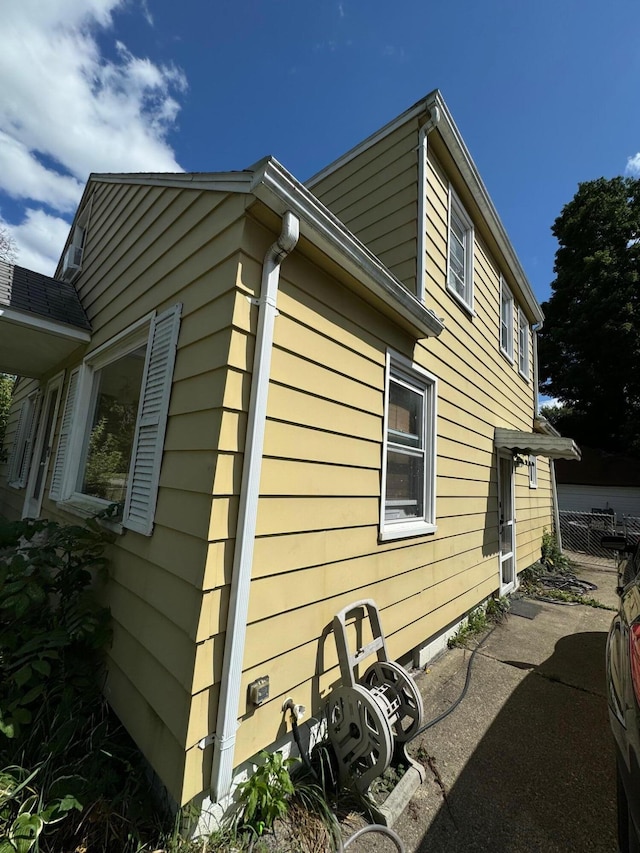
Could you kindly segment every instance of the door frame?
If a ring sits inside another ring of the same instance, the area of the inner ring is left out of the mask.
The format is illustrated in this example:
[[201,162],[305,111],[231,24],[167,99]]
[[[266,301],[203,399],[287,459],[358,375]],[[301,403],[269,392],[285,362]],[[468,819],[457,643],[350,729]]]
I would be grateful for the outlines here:
[[[516,567],[516,527],[515,504],[515,467],[512,455],[507,452],[498,452],[497,461],[498,507],[498,565],[500,588],[500,596],[505,595],[514,591],[517,587],[518,583]],[[503,513],[503,489],[502,462],[508,462],[510,466],[509,491],[510,503],[509,509],[510,521],[512,529],[512,551],[504,555],[502,551],[502,529],[503,523],[501,519],[506,517]],[[511,579],[504,583],[503,566],[507,560],[511,560]]]
[[[41,511],[48,471],[49,463],[52,453],[52,447],[55,435],[65,374],[64,370],[57,374],[47,383],[40,409],[36,437],[25,494],[25,499],[23,507],[22,518],[38,518]],[[45,436],[46,427],[49,409],[54,391],[58,392],[55,400],[49,435]],[[34,494],[38,476],[38,471],[42,464],[45,470],[40,484],[39,495]],[[43,460],[43,451],[46,455]]]

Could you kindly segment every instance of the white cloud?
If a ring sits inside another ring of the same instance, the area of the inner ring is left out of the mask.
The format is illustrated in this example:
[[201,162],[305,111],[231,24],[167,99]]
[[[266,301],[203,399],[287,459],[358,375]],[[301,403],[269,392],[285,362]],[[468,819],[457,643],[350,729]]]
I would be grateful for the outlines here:
[[0,182],[4,191],[14,199],[30,199],[46,203],[61,210],[74,210],[82,194],[82,183],[71,176],[63,175],[42,165],[25,145],[0,130]]
[[62,248],[66,240],[69,230],[69,222],[59,217],[53,216],[39,209],[28,208],[25,213],[25,217],[22,223],[18,225],[14,225],[4,222],[0,217],[0,224],[6,227],[16,241],[18,248],[17,264],[47,275],[53,275]]
[[[114,38],[115,60],[103,56],[95,36],[100,29],[103,35],[113,25],[113,13],[126,5],[124,0],[3,0],[0,39],[0,191],[15,199],[44,204],[64,214],[73,211],[89,173],[128,171],[182,171],[166,138],[175,123],[180,107],[177,97],[187,88],[183,72],[171,65],[156,64],[150,58],[134,56],[123,43]],[[17,241],[35,236],[36,210],[31,208],[22,224],[13,228]],[[139,0],[139,11],[151,23],[145,0]],[[31,246],[24,251],[29,256],[48,257]],[[44,221],[64,221],[44,214]]]
[[627,159],[626,172],[629,174],[636,176],[640,176],[640,152]]

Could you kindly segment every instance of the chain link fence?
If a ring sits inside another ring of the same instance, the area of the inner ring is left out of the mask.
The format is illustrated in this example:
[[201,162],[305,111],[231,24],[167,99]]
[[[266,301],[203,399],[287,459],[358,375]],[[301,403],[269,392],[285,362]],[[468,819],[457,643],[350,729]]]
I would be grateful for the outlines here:
[[640,518],[631,516],[618,516],[612,511],[595,509],[590,512],[559,511],[560,529],[562,540],[563,552],[570,558],[585,562],[585,557],[591,562],[606,565],[615,565],[615,553],[602,547],[600,543],[602,536],[616,534],[623,535],[631,539],[640,538]]

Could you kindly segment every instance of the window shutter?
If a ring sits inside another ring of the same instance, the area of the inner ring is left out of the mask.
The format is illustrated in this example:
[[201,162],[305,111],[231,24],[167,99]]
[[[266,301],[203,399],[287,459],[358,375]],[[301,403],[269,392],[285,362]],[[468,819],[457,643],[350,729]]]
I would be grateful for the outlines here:
[[18,469],[16,472],[16,484],[20,489],[26,486],[33,447],[33,442],[37,421],[37,415],[40,399],[40,393],[38,392],[27,400],[27,412],[24,421],[24,440],[22,444],[22,450],[18,459]]
[[35,427],[37,406],[39,399],[39,392],[31,394],[21,405],[16,431],[9,463],[9,484],[16,488],[23,488],[26,484],[33,443],[33,438]]
[[123,526],[145,535],[151,535],[157,496],[164,441],[182,305],[179,304],[154,318],[151,325],[140,404],[132,454],[131,480],[123,515]]
[[29,400],[24,400],[21,405],[10,457],[8,469],[9,473],[8,480],[9,484],[13,486],[17,485],[17,469],[19,465],[20,454],[19,450],[21,446],[25,430],[25,425],[28,414]]
[[70,375],[64,412],[61,425],[55,462],[54,464],[50,489],[50,497],[54,500],[61,500],[63,496],[62,490],[68,449],[79,380],[80,368],[76,368]]

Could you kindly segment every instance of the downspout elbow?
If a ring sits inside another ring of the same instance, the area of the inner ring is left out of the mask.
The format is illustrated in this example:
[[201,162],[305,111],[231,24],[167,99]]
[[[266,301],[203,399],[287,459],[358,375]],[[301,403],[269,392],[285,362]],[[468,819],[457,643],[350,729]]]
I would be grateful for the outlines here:
[[299,220],[291,211],[287,211],[284,215],[281,233],[276,241],[272,246],[268,253],[269,257],[275,265],[280,265],[295,247],[299,239]]

